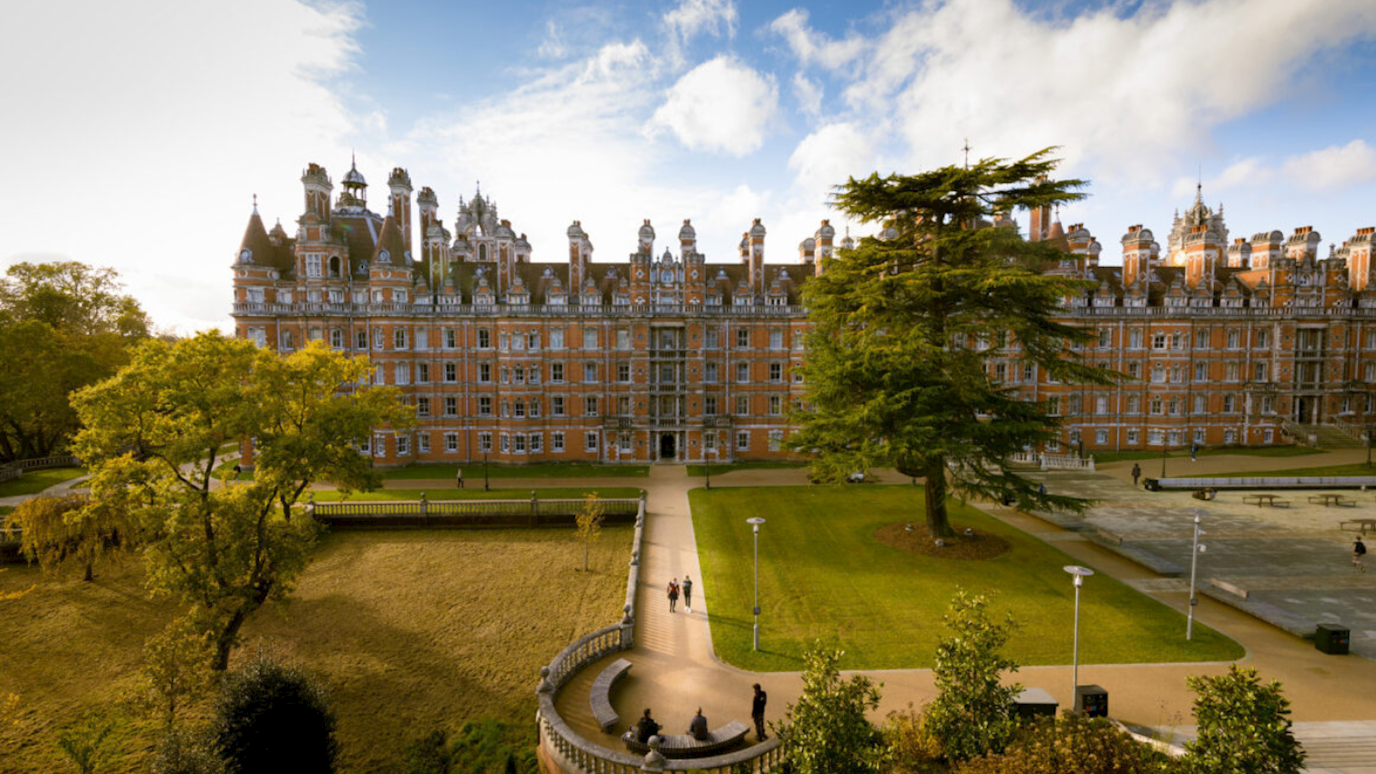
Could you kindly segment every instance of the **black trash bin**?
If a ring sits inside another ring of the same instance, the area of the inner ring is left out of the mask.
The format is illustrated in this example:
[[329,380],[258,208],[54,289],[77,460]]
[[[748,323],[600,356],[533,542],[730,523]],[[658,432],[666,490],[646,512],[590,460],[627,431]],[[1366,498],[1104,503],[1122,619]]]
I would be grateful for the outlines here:
[[1349,629],[1338,624],[1321,624],[1316,626],[1315,641],[1316,649],[1324,653],[1332,655],[1349,654],[1350,634]]
[[1058,704],[1045,689],[1037,688],[1026,688],[1014,699],[1015,713],[1019,720],[1033,719],[1040,716],[1055,717]]
[[1075,710],[1089,717],[1108,717],[1108,695],[1106,690],[1097,685],[1083,685],[1076,687],[1075,698]]

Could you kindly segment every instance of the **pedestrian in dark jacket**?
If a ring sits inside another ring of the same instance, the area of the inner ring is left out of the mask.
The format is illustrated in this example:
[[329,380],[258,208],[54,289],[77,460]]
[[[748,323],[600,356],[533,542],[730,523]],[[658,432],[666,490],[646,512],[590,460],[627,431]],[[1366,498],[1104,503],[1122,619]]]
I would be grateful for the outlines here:
[[767,700],[767,695],[759,683],[753,685],[754,692],[751,715],[755,725],[757,741],[763,741],[767,738],[765,732],[765,712]]

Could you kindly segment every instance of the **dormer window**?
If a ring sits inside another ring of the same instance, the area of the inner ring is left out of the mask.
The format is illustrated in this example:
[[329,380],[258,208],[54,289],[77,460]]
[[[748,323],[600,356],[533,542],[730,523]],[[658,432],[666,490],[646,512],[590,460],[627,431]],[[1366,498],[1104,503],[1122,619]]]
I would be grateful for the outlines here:
[[243,248],[239,255],[239,263],[251,264],[253,261],[252,249],[248,248]]

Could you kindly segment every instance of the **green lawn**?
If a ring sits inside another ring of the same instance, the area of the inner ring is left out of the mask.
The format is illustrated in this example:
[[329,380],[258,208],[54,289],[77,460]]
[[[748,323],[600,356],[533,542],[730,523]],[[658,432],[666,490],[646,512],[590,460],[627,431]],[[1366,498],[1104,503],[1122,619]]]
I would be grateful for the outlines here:
[[[572,463],[553,463],[549,464],[513,465],[489,464],[488,469],[488,478],[578,478],[601,477],[649,477],[649,467],[645,465],[611,465]],[[383,478],[388,480],[440,479],[453,481],[459,465],[414,465],[407,467],[382,471]],[[480,462],[463,465],[466,483],[471,487],[474,481],[482,485],[484,465]]]
[[1369,467],[1364,463],[1351,464],[1277,470],[1258,471],[1254,470],[1214,474],[1210,477],[1298,476],[1371,476],[1376,475],[1376,466]]
[[0,483],[0,497],[36,494],[50,487],[63,482],[86,474],[86,469],[74,467],[63,467],[31,471],[27,472],[20,478]]
[[345,500],[360,502],[400,500],[418,500],[423,492],[430,501],[475,500],[528,500],[534,490],[541,499],[557,499],[580,498],[593,491],[605,498],[638,498],[643,490],[635,487],[597,487],[519,488],[495,489],[484,492],[479,481],[476,488],[470,486],[462,491],[453,488],[441,489],[387,489],[368,492],[353,492],[345,499],[340,492],[332,490],[316,490],[312,492],[315,501],[326,502]]
[[[740,470],[763,469],[798,469],[807,467],[809,463],[802,461],[747,461],[722,464],[714,464],[710,466],[712,475],[718,475]],[[689,464],[687,468],[687,475],[691,477],[701,477],[706,475],[708,466],[700,464]]]
[[[802,652],[816,639],[845,650],[842,669],[931,668],[942,618],[957,587],[996,594],[994,609],[1012,611],[1019,625],[1005,652],[1023,666],[1070,663],[1074,589],[1062,567],[1075,562],[1067,555],[972,508],[951,503],[952,524],[1000,534],[1013,545],[1010,551],[992,560],[972,561],[932,558],[890,548],[874,539],[875,530],[890,523],[922,520],[922,488],[908,486],[739,488],[690,491],[690,499],[705,589],[711,603],[711,628],[715,653],[725,661],[747,670],[782,671],[802,669]],[[1243,656],[1242,646],[1196,623],[1194,642],[1184,641],[1185,616],[1103,575],[1088,579],[1082,595],[1080,660],[1089,664],[1230,660]],[[746,517],[764,516],[759,543],[761,619],[761,653],[751,652],[752,536]]]
[[[1325,453],[1321,450],[1296,445],[1201,448],[1197,456],[1236,455],[1266,457],[1285,457],[1304,456]],[[1096,463],[1100,464],[1120,461],[1161,459],[1162,455],[1159,451],[1133,451],[1097,453],[1093,454]],[[1172,450],[1168,455],[1171,458],[1189,458],[1189,448]]]

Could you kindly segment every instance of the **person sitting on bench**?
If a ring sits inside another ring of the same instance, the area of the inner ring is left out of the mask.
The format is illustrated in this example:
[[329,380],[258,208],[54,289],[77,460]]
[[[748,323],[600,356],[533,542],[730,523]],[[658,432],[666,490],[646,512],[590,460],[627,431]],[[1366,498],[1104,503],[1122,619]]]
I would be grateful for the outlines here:
[[699,741],[707,741],[710,737],[707,720],[702,713],[702,709],[699,707],[696,714],[692,719],[687,733],[695,739]]
[[658,734],[660,730],[660,726],[651,716],[651,709],[645,709],[643,717],[637,722],[635,729],[635,734],[637,741],[643,744],[647,744],[650,738]]

